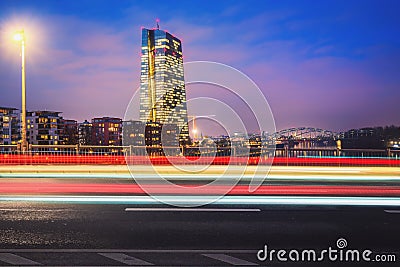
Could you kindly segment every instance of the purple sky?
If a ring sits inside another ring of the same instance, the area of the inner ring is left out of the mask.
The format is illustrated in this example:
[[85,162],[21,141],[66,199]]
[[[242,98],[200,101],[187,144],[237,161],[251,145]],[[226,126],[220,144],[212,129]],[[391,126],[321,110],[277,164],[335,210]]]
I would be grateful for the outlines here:
[[[399,10],[400,4],[396,1],[356,1],[349,3],[345,1],[328,1],[323,3],[288,1],[273,1],[237,2],[231,1],[191,3],[167,1],[171,5],[142,3],[131,1],[112,2],[104,1],[64,1],[43,1],[35,5],[28,1],[4,1],[0,2],[0,28],[1,32],[0,53],[0,106],[20,107],[20,62],[18,46],[11,40],[10,34],[16,27],[24,27],[27,33],[27,70],[28,110],[42,109],[62,111],[65,118],[72,118],[81,121],[98,116],[112,116],[123,117],[126,107],[139,84],[141,26],[153,27],[156,18],[160,18],[162,27],[183,40],[184,61],[205,60],[220,62],[235,67],[253,79],[262,90],[272,109],[278,129],[302,126],[316,127],[338,131],[362,127],[395,124],[400,126],[400,17],[395,10]],[[189,89],[188,95],[197,95]]]

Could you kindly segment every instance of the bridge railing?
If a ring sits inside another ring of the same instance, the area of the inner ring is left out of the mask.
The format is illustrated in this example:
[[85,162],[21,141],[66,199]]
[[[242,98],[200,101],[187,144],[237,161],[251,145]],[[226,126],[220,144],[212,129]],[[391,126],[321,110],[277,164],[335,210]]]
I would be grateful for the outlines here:
[[283,166],[391,166],[400,167],[400,150],[366,149],[350,149],[318,148],[301,148],[291,149],[287,148],[269,149],[234,147],[210,148],[180,147],[166,147],[162,148],[156,147],[118,146],[91,146],[57,145],[50,146],[38,145],[31,145],[29,151],[23,152],[19,151],[15,145],[0,145],[0,164],[80,164],[156,164],[160,165],[175,164],[195,164],[199,165],[212,164],[217,165],[236,164],[240,165],[249,164],[271,164]]

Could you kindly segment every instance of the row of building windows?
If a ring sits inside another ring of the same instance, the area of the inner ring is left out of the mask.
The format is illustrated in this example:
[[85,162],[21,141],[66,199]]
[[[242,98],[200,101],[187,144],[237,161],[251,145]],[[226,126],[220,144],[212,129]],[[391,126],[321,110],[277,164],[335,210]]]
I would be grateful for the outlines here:
[[[43,145],[57,144],[72,145],[78,144],[87,145],[120,145],[122,142],[122,120],[119,118],[104,117],[100,118],[93,118],[92,123],[86,122],[78,124],[76,120],[66,120],[61,117],[59,112],[44,111],[27,112],[27,139],[30,144]],[[0,145],[16,144],[21,138],[21,134],[20,113],[17,109],[0,107]],[[101,136],[96,136],[94,130],[98,128],[102,129],[103,133]]]

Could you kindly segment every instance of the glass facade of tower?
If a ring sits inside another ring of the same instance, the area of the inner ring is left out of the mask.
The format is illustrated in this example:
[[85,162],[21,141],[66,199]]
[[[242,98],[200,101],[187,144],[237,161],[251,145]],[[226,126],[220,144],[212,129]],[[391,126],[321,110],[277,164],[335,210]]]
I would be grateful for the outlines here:
[[187,114],[186,93],[184,79],[183,61],[182,52],[182,45],[180,40],[169,33],[158,29],[142,29],[142,36],[141,74],[140,93],[140,121],[147,123],[157,123],[161,125],[174,124],[180,128],[179,140],[181,144],[188,143],[189,139]]

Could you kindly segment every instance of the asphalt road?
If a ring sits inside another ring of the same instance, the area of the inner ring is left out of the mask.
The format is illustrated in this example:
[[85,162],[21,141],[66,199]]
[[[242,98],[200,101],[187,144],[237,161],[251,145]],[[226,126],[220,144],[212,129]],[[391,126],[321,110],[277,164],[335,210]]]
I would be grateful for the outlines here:
[[[321,266],[321,263],[333,266],[398,266],[398,263],[378,263],[331,261],[327,259],[317,263],[296,261],[280,262],[276,258],[272,261],[259,261],[256,253],[266,245],[271,249],[298,249],[312,249],[320,251],[329,247],[336,248],[338,239],[343,238],[347,241],[347,248],[363,250],[370,249],[375,254],[393,254],[399,261],[400,213],[393,207],[389,207],[277,206],[254,205],[206,206],[199,210],[172,210],[168,206],[115,205],[54,204],[46,203],[13,201],[0,203],[0,265],[11,266],[21,265],[32,266],[144,266],[148,265],[163,266],[238,266],[252,265],[273,266]],[[165,208],[162,210],[147,210],[150,208]],[[125,211],[131,207],[134,211]]]
[[[138,192],[130,175],[123,167],[97,166],[34,166],[0,167],[0,266],[210,266],[246,266],[250,265],[271,266],[398,266],[400,259],[400,168],[350,167],[346,168],[326,167],[285,167],[273,169],[258,195],[244,194],[240,191],[236,194],[227,196],[210,205],[193,208],[180,208],[159,204],[151,198]],[[203,176],[177,176],[173,169],[162,167],[163,171],[177,183],[190,183],[207,182],[221,171],[218,166],[207,171]],[[362,258],[358,261],[346,260],[347,250],[371,251],[370,263]],[[288,259],[289,252],[315,251],[316,259],[297,259],[295,253]],[[338,258],[332,259],[322,252],[330,248],[337,250]],[[171,194],[171,202],[178,203],[194,196],[181,196],[177,198]],[[286,250],[286,261],[276,258],[279,250]],[[266,245],[270,258],[263,260]],[[250,178],[245,175],[241,184],[247,184]],[[205,195],[196,197],[200,202]],[[153,183],[149,173],[149,183]],[[390,262],[377,262],[383,259]]]

